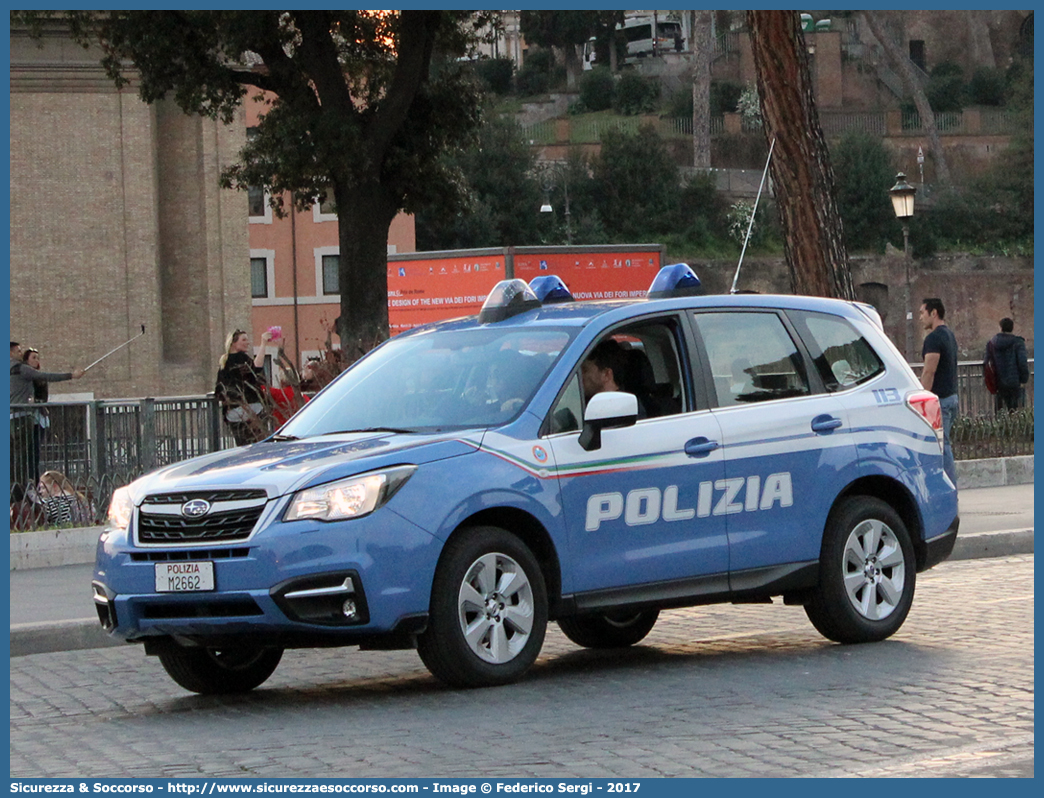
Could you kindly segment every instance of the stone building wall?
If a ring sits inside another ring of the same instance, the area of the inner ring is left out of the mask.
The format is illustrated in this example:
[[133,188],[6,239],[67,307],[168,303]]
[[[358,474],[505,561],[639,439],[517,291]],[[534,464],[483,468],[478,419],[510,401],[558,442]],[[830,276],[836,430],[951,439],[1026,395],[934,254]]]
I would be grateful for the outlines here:
[[94,368],[80,381],[53,384],[51,394],[92,393],[97,397],[194,394],[210,391],[226,332],[237,325],[249,330],[251,308],[246,194],[220,190],[217,181],[221,168],[230,163],[246,139],[242,120],[228,127],[184,114],[169,101],[147,106],[139,100],[133,86],[117,91],[98,65],[98,53],[85,51],[57,32],[48,32],[39,44],[15,29],[11,34],[10,194],[11,198],[10,280],[11,338],[40,349],[45,370],[67,370],[87,364],[146,328],[147,334]]
[[[912,259],[910,263],[910,294],[914,317],[912,340],[915,361],[919,361],[924,332],[917,323],[917,310],[924,297],[940,297],[946,309],[946,318],[958,341],[960,360],[981,359],[987,341],[999,331],[999,319],[1010,316],[1016,323],[1016,333],[1025,337],[1031,358],[1034,350],[1034,274],[1032,257],[1016,258],[946,254],[924,259]],[[874,305],[881,314],[886,331],[902,352],[905,347],[906,333],[904,303],[906,273],[904,257],[898,251],[879,257],[856,257],[852,259],[853,281],[860,299]],[[741,290],[753,290],[763,293],[789,293],[789,276],[783,258],[747,257],[744,261],[737,287]],[[708,293],[728,293],[737,267],[736,262],[692,262]]]

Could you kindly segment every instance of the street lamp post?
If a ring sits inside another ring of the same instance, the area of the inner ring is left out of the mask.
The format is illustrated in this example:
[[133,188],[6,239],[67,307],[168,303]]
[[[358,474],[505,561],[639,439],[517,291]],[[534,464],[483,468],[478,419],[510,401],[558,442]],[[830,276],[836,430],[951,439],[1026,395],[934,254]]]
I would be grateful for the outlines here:
[[572,245],[570,204],[567,165],[563,163],[548,161],[541,166],[542,183],[545,194],[545,200],[540,209],[540,213],[553,213],[553,208],[550,202],[550,196],[558,181],[561,180],[564,194],[564,207],[565,229],[568,245]]
[[902,226],[904,242],[905,283],[904,304],[906,315],[906,346],[905,350],[908,361],[913,358],[913,312],[910,296],[910,263],[911,259],[909,245],[909,219],[913,216],[916,188],[907,183],[905,174],[901,172],[897,176],[897,182],[889,191],[895,214]]

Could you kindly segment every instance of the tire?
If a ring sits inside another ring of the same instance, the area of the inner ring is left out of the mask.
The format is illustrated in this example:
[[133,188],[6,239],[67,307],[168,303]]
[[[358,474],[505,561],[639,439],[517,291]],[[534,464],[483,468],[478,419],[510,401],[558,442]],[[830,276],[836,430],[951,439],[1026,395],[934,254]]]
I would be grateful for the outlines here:
[[647,636],[658,619],[659,610],[634,610],[623,609],[597,614],[587,614],[558,619],[558,624],[564,634],[573,642],[583,647],[600,649],[628,647],[639,642]]
[[806,613],[817,630],[828,639],[842,643],[860,643],[884,640],[896,632],[904,622],[912,603],[915,588],[916,564],[912,542],[904,523],[892,507],[877,498],[857,496],[845,500],[833,510],[827,522],[820,561],[819,583],[805,607]]
[[158,656],[162,665],[170,677],[179,685],[189,691],[202,694],[227,694],[248,692],[266,681],[276,669],[283,654],[283,648],[190,648],[171,642],[160,650]]
[[540,651],[546,631],[548,602],[543,574],[533,554],[517,537],[498,527],[474,527],[450,540],[441,557],[433,583],[428,629],[418,638],[418,651],[425,665],[433,675],[450,686],[468,688],[501,685],[518,680],[534,662]]

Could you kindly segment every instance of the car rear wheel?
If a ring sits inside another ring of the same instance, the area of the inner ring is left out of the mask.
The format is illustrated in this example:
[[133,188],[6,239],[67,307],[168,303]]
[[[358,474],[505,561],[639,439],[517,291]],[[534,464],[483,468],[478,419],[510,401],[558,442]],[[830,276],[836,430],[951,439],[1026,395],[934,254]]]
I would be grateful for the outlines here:
[[895,633],[903,624],[911,606],[915,587],[915,557],[909,534],[902,520],[892,507],[877,498],[858,496],[849,498],[835,508],[827,523],[821,555],[819,584],[805,607],[808,617],[819,632],[829,639],[843,643],[859,643],[883,640]]
[[597,614],[588,614],[562,618],[557,621],[563,633],[573,642],[581,646],[592,648],[618,648],[634,645],[646,637],[658,619],[659,610],[634,610],[623,609]]
[[225,694],[247,692],[258,686],[268,679],[277,667],[283,654],[283,648],[258,648],[249,646],[226,648],[185,647],[171,641],[159,651],[158,656],[162,665],[170,677],[179,685],[189,691],[204,694]]
[[428,628],[418,639],[418,651],[425,665],[437,678],[454,687],[483,687],[509,683],[520,678],[535,660],[541,648],[546,630],[548,605],[543,575],[533,554],[517,537],[498,527],[476,527],[463,532],[448,543],[438,566],[433,585]]

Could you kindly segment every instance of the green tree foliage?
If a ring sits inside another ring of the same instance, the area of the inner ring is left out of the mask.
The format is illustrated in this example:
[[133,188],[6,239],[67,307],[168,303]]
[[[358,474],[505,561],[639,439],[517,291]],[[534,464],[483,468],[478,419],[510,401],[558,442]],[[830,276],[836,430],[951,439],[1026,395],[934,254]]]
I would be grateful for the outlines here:
[[626,115],[637,115],[654,111],[659,95],[659,83],[645,78],[633,70],[627,70],[621,76],[616,86],[613,108],[619,113]]
[[[399,210],[415,211],[430,202],[452,196],[456,188],[439,155],[467,142],[481,115],[478,88],[453,57],[467,54],[480,24],[488,24],[494,16],[452,11],[128,11],[14,12],[12,19],[36,27],[61,21],[81,43],[101,45],[103,66],[119,86],[130,82],[126,72],[133,66],[140,98],[149,103],[171,96],[186,113],[206,115],[231,124],[247,92],[267,91],[273,99],[237,163],[224,169],[223,184],[236,187],[264,186],[279,209],[285,192],[304,208],[331,186],[339,219],[341,314],[336,323],[343,351],[352,360],[388,335],[386,245],[389,226]],[[445,57],[442,69],[434,57],[436,48]]]
[[466,198],[460,205],[432,204],[419,213],[416,220],[418,249],[425,250],[534,245],[539,243],[539,207],[542,201],[542,192],[534,173],[534,151],[525,143],[520,127],[511,119],[494,117],[481,127],[475,145],[444,156],[447,170],[457,175]]
[[683,184],[680,195],[676,225],[682,236],[690,247],[694,246],[704,250],[717,250],[723,243],[722,231],[726,230],[726,222],[727,204],[718,190],[712,177],[706,173],[698,173]]
[[595,189],[600,199],[601,216],[605,228],[622,237],[616,240],[631,240],[651,234],[665,234],[675,229],[681,189],[678,170],[664,142],[651,126],[643,126],[634,135],[610,130],[603,136],[601,152],[594,165]]
[[925,92],[933,112],[938,113],[960,111],[965,106],[965,88],[962,68],[958,64],[951,62],[943,62],[932,69]]
[[737,111],[739,102],[744,90],[743,84],[730,81],[712,81],[710,88],[710,94],[711,116],[717,116],[726,113],[733,113]]
[[529,52],[522,66],[517,72],[515,80],[517,93],[522,96],[532,96],[545,93],[549,90],[552,81],[553,59],[552,53],[547,49],[535,48]]
[[582,75],[580,86],[580,103],[585,111],[602,111],[612,107],[615,95],[615,81],[608,67],[598,66]]
[[514,61],[509,58],[491,58],[474,61],[472,65],[475,73],[486,89],[500,97],[511,93],[514,73]]
[[1003,104],[1005,91],[1005,81],[1004,74],[998,69],[987,67],[979,67],[974,72],[967,88],[968,99],[971,104],[978,105],[997,106]]
[[1009,108],[1020,116],[1020,124],[1007,149],[998,155],[989,169],[959,192],[947,192],[925,219],[926,234],[945,246],[999,253],[1033,251],[1034,223],[1034,83],[1033,52],[1031,47],[1018,54],[1006,75],[1007,85],[1006,97]]
[[888,191],[894,183],[896,172],[892,159],[880,138],[861,133],[850,133],[845,135],[830,153],[834,169],[836,198],[844,229],[848,251],[882,251],[885,242],[899,229],[892,208]]
[[533,43],[545,48],[555,47],[564,48],[575,45],[583,45],[591,36],[605,36],[607,31],[612,31],[617,23],[623,20],[623,11],[594,11],[574,10],[558,11],[522,10],[520,14],[520,29],[527,42]]

